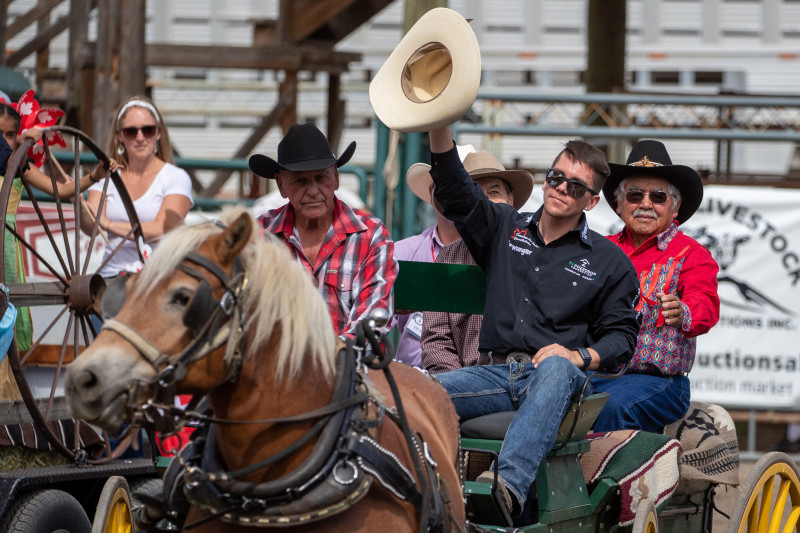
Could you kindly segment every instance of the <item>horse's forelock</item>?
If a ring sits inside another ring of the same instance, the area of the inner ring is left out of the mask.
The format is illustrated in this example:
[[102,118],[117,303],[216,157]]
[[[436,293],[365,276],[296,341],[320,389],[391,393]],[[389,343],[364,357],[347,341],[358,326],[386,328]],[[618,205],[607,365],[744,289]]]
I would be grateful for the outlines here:
[[[305,369],[320,372],[322,378],[330,378],[334,371],[334,353],[335,337],[326,305],[312,282],[309,274],[291,255],[284,243],[272,240],[268,241],[255,230],[241,255],[248,280],[244,305],[247,316],[246,330],[251,333],[245,357],[252,357],[268,350],[266,344],[276,326],[281,328],[280,342],[273,355],[276,359],[276,380],[285,377],[291,380],[298,378]],[[214,235],[222,233],[227,226],[246,211],[240,207],[230,207],[223,210],[220,217],[221,225],[212,222],[180,227],[165,235],[137,279],[134,297],[143,298],[161,282],[169,278],[186,254],[197,249]]]

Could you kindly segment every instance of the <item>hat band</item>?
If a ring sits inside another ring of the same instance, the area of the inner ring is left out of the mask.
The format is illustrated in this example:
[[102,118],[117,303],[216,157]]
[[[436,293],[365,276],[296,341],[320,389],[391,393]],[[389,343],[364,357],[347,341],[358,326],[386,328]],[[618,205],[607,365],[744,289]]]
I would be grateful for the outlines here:
[[660,167],[664,166],[663,164],[650,160],[645,156],[638,161],[627,164],[629,166],[644,167]]

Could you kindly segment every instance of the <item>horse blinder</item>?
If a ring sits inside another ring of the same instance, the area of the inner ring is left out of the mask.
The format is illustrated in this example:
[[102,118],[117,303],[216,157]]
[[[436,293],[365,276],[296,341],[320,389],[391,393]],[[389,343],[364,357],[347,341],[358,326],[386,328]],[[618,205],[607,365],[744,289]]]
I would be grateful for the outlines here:
[[100,302],[100,312],[104,318],[112,318],[116,316],[126,301],[126,284],[132,277],[123,275],[116,278],[107,285],[102,295]]
[[[219,306],[225,314],[229,315],[234,303],[234,297],[227,291],[219,301],[212,296],[212,289],[207,281],[202,281],[198,286],[184,313],[183,324],[196,336],[200,334],[208,320]],[[114,318],[122,308],[126,300],[126,285],[132,276],[120,276],[111,282],[106,288],[100,301],[100,311],[104,318]]]

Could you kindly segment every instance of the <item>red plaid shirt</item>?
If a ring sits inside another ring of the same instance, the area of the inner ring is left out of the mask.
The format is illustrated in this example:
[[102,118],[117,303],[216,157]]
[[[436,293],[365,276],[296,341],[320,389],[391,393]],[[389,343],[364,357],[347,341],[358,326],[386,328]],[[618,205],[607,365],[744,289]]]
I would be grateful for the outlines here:
[[351,208],[336,197],[333,221],[316,257],[316,264],[312,265],[304,253],[302,244],[294,225],[294,211],[290,204],[268,212],[259,219],[265,230],[286,242],[295,257],[312,275],[321,295],[328,304],[329,312],[335,332],[339,335],[354,335],[356,323],[376,308],[385,308],[391,316],[393,312],[392,287],[398,273],[398,265],[394,258],[394,244],[388,232],[380,220],[365,212]]

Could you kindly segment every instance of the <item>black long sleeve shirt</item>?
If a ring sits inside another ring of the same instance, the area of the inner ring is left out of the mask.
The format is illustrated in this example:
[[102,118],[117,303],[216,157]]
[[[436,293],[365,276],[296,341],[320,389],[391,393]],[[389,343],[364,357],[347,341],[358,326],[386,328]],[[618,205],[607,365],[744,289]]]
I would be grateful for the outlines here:
[[480,350],[503,354],[518,351],[534,354],[542,347],[556,343],[568,348],[591,347],[600,355],[600,368],[611,368],[630,359],[635,347],[640,324],[635,307],[639,292],[638,277],[628,257],[611,241],[588,228],[586,217],[582,214],[577,227],[555,241],[545,245],[538,228],[542,208],[535,213],[519,213],[510,205],[492,203],[465,171],[455,148],[445,153],[432,155],[432,175],[435,185],[435,196],[444,208],[443,214],[453,221],[475,260],[487,272],[487,295],[479,342]]

